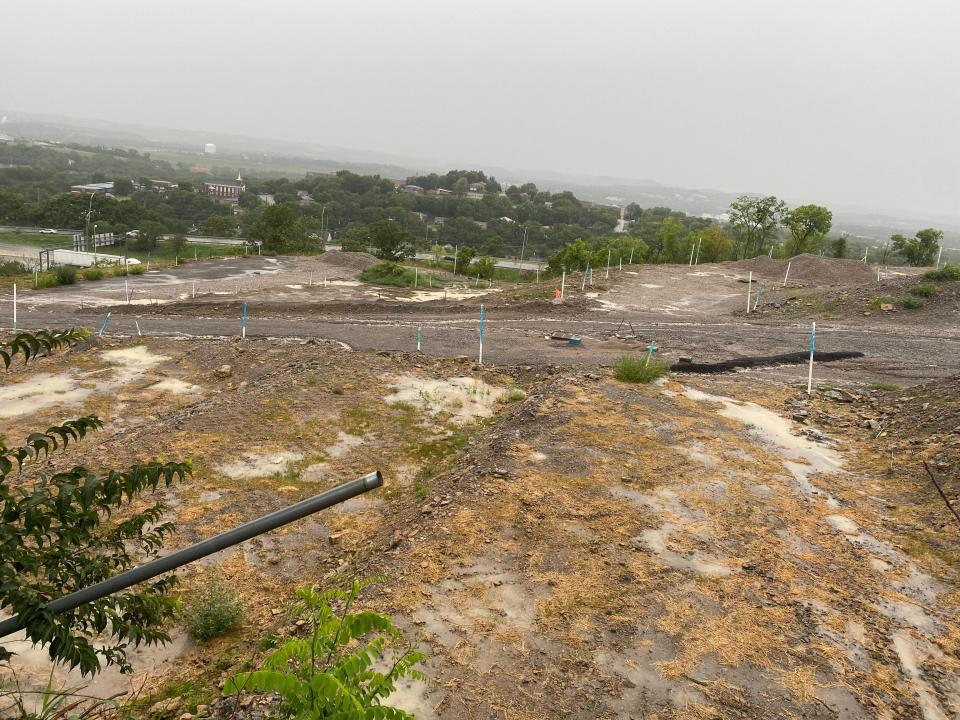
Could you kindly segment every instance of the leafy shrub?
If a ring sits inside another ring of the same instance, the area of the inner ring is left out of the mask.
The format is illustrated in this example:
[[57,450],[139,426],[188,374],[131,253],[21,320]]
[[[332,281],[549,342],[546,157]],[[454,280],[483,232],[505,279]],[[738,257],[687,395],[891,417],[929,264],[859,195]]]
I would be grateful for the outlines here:
[[128,273],[132,275],[143,275],[146,271],[145,265],[139,264],[137,265],[129,265],[127,269]]
[[947,263],[939,269],[927,272],[924,276],[925,278],[937,281],[943,281],[960,280],[960,265]]
[[624,354],[614,365],[614,377],[622,382],[637,383],[648,383],[661,377],[668,372],[669,368],[665,362],[642,356]]
[[901,389],[899,385],[895,383],[887,381],[877,381],[871,386],[875,389],[885,391],[897,391]]
[[[235,694],[245,690],[253,692],[277,692],[283,700],[282,711],[292,717],[307,717],[319,720],[338,718],[376,718],[386,720],[414,720],[412,715],[381,704],[395,689],[397,681],[405,678],[426,679],[415,667],[426,658],[405,643],[389,616],[371,611],[352,612],[352,608],[361,592],[371,581],[354,580],[348,590],[332,589],[323,592],[307,589],[299,591],[298,611],[308,621],[309,635],[302,639],[289,639],[267,657],[262,670],[238,674],[225,682],[224,695]],[[374,664],[388,655],[385,673],[374,669]],[[334,610],[334,605],[343,608],[339,617]]]
[[55,275],[57,285],[73,285],[76,281],[76,270],[73,266],[65,265],[59,265],[54,268],[54,277]]
[[189,598],[182,611],[182,616],[189,635],[196,640],[203,641],[222,635],[236,627],[242,616],[244,609],[242,601],[225,583],[220,577],[210,573],[206,578],[202,587]]
[[905,309],[911,310],[915,310],[924,307],[924,302],[918,298],[912,297],[905,297],[901,302],[901,306]]
[[907,291],[912,295],[918,297],[925,297],[927,298],[936,296],[939,291],[938,287],[932,283],[923,283],[912,287]]
[[90,281],[94,281],[102,279],[104,277],[104,273],[102,269],[95,267],[86,269],[82,272],[82,276],[85,280]]

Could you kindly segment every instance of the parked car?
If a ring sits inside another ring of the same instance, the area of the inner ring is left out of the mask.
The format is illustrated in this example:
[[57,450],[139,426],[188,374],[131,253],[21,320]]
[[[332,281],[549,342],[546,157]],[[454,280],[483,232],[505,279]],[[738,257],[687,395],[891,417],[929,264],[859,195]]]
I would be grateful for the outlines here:
[[40,229],[39,232],[41,234],[57,234],[56,230],[51,228],[47,228],[45,229]]

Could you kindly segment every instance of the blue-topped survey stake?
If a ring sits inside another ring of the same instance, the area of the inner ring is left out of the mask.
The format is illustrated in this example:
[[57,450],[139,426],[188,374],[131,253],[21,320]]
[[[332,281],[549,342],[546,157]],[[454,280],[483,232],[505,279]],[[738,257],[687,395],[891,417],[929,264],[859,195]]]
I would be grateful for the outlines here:
[[809,396],[812,390],[812,379],[815,347],[816,323],[813,321],[810,342],[810,357],[809,362],[808,385],[807,391]]
[[485,309],[482,303],[480,306],[479,331],[479,364],[482,364],[483,356],[484,328],[485,330]]
[[653,354],[658,348],[654,341],[651,341],[647,347],[647,354],[644,361],[645,367],[649,362]]
[[245,338],[246,330],[248,322],[247,311],[247,303],[243,303],[242,328],[242,338]]
[[98,334],[99,337],[102,337],[106,329],[109,322],[111,315],[109,311],[104,320],[101,328]]

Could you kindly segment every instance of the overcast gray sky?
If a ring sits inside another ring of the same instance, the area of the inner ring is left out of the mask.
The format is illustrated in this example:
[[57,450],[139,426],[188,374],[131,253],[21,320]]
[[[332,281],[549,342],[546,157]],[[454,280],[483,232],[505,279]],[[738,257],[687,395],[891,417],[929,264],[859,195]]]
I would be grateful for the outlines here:
[[164,0],[160,2],[4,0],[0,25],[0,106],[26,111],[113,119],[169,127],[208,129],[382,151],[434,162],[436,167],[489,165],[647,179],[684,186],[773,193],[801,201],[960,214],[960,4],[953,0],[754,0],[564,1],[342,0],[334,3],[309,0]]

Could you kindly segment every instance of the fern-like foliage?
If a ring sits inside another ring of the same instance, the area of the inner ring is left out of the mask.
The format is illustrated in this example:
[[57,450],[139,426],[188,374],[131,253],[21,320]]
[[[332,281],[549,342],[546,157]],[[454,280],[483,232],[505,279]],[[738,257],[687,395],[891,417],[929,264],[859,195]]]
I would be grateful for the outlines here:
[[87,339],[90,335],[90,331],[85,328],[72,328],[64,330],[39,330],[35,332],[22,332],[15,335],[12,340],[0,343],[0,359],[4,364],[5,369],[9,367],[16,356],[22,355],[25,363],[42,352],[48,353],[73,345]]
[[[158,502],[141,512],[130,512],[128,505],[142,494],[184,479],[191,471],[190,461],[139,463],[126,470],[95,473],[80,464],[52,475],[20,476],[34,461],[45,459],[103,426],[96,416],[86,416],[29,435],[22,446],[9,448],[0,440],[0,613],[17,616],[29,639],[48,649],[51,659],[79,668],[84,675],[96,673],[104,662],[127,668],[126,650],[130,647],[170,640],[161,627],[174,614],[175,600],[167,593],[176,578],[168,577],[142,584],[133,589],[57,614],[45,607],[50,601],[108,578],[135,565],[159,549],[174,527],[162,521],[164,506]],[[73,344],[86,337],[85,330],[22,333],[1,348],[0,354],[6,366],[19,353],[27,362],[40,353]],[[11,656],[0,644],[0,661]],[[124,512],[107,524],[103,522],[122,508]],[[88,638],[97,635],[108,637],[94,643]]]
[[[427,657],[406,644],[389,616],[371,611],[352,612],[352,608],[362,591],[371,581],[354,580],[347,589],[334,588],[321,592],[308,588],[299,592],[298,610],[309,623],[311,631],[309,638],[288,640],[267,658],[262,670],[239,674],[229,679],[224,686],[224,694],[234,694],[244,690],[252,692],[276,692],[283,697],[285,710],[295,717],[308,717],[320,720],[412,720],[410,713],[381,704],[395,689],[397,681],[405,678],[426,679],[417,667]],[[339,615],[334,608],[338,606],[343,608]]]

